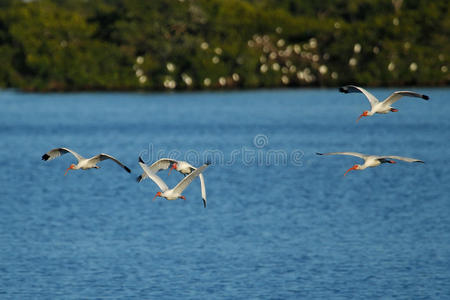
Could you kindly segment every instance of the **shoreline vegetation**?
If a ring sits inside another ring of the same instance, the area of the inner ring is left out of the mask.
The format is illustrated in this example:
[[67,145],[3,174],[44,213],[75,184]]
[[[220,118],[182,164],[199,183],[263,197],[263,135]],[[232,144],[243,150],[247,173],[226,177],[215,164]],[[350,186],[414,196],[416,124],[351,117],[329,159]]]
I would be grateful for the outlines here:
[[446,0],[384,0],[380,1],[366,0],[303,1],[285,0],[155,0],[149,1],[127,0],[0,0],[0,89],[9,88],[25,91],[133,91],[249,89],[291,87],[333,87],[351,83],[366,86],[447,86],[450,82],[450,2]]

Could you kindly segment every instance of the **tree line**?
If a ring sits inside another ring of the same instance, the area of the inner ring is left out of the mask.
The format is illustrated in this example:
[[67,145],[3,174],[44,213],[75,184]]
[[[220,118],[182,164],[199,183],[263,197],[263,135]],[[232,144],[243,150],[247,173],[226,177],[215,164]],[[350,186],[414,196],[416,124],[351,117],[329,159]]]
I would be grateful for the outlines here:
[[308,1],[283,0],[59,0],[0,0],[0,87],[36,91],[99,90],[151,90],[174,89],[183,90],[274,87],[321,86],[334,86],[351,83],[356,83],[367,86],[446,85],[450,82],[449,62],[450,44],[450,17],[448,0],[338,0]]

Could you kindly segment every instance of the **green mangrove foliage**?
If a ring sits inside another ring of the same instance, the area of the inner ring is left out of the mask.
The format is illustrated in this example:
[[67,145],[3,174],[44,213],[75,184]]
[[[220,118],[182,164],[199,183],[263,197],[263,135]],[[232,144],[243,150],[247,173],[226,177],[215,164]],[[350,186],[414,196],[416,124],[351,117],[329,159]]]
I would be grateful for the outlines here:
[[333,86],[350,83],[365,85],[447,85],[450,81],[449,63],[450,49],[450,17],[448,0],[337,0],[309,1],[287,0],[67,0],[52,1],[48,0],[0,0],[0,87],[33,91],[74,90],[135,90],[248,88],[294,86]]

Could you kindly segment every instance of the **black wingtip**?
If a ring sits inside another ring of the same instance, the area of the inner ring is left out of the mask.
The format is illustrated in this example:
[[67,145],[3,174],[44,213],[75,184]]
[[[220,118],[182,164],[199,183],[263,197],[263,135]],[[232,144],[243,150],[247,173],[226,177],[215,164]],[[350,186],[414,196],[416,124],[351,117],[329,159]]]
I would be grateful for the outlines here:
[[139,161],[140,163],[144,163],[144,162],[141,157],[139,157]]
[[142,175],[139,175],[136,179],[137,182],[141,182],[142,178]]
[[418,160],[414,162],[421,163],[426,164],[424,163],[426,162]]
[[42,156],[42,160],[46,161],[51,157],[47,154],[45,154]]
[[317,155],[323,155],[323,153],[316,152]]
[[429,100],[430,99],[429,96],[425,95],[422,95],[422,98],[425,100]]
[[205,161],[207,162],[204,164],[209,165],[211,164],[211,161],[209,160],[207,161]]
[[343,93],[348,93],[348,89],[345,87],[341,87],[340,86],[339,91]]
[[203,202],[204,208],[206,208],[207,204],[206,200],[202,198]]
[[131,170],[126,166],[124,166],[124,169],[129,173],[131,173]]

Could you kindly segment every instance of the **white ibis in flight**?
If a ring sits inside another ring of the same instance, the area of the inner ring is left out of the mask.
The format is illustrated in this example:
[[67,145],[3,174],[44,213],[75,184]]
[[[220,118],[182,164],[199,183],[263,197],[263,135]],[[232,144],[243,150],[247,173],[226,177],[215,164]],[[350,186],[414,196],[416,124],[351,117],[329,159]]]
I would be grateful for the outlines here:
[[[147,167],[154,173],[158,173],[159,171],[168,169],[171,165],[171,167],[169,171],[169,175],[172,168],[179,172],[186,176],[191,173],[197,169],[186,161],[180,161],[168,158],[162,158]],[[199,178],[201,186],[201,191],[204,208],[207,204],[205,183],[203,174],[199,173]],[[145,171],[139,176],[137,178],[138,183],[148,177]]]
[[42,160],[51,160],[56,158],[67,153],[71,153],[78,160],[78,164],[71,164],[64,174],[65,176],[70,169],[75,170],[80,169],[84,170],[94,168],[101,168],[96,164],[101,161],[109,159],[113,161],[119,165],[123,168],[129,173],[131,172],[129,168],[123,164],[118,160],[112,156],[102,153],[94,156],[90,158],[85,158],[80,155],[74,151],[70,149],[62,147],[63,148],[56,148],[51,150],[42,156]]
[[429,96],[410,91],[398,91],[394,92],[387,98],[383,101],[380,102],[376,97],[363,88],[357,86],[351,85],[340,87],[339,91],[343,93],[363,93],[368,100],[371,106],[371,110],[369,111],[367,110],[362,113],[357,120],[357,122],[363,117],[371,116],[377,113],[382,114],[386,114],[390,112],[396,112],[399,110],[390,106],[404,96],[420,98],[425,100],[429,100]]
[[139,164],[149,178],[157,184],[161,191],[156,193],[153,199],[154,201],[158,197],[162,197],[168,200],[175,200],[179,198],[185,200],[185,197],[181,194],[194,179],[198,176],[208,167],[210,163],[208,162],[200,167],[191,172],[190,174],[185,177],[173,188],[169,189],[165,182],[155,173],[151,171],[149,167],[148,167],[139,156]]
[[361,164],[356,164],[349,169],[345,172],[344,177],[350,170],[363,170],[370,167],[375,167],[380,165],[384,163],[388,163],[392,164],[397,163],[393,160],[401,160],[407,162],[412,162],[425,163],[422,161],[417,159],[405,157],[395,156],[384,156],[368,155],[355,152],[333,152],[331,153],[315,153],[318,155],[342,155],[353,156],[358,157],[364,160],[364,164],[360,165]]

